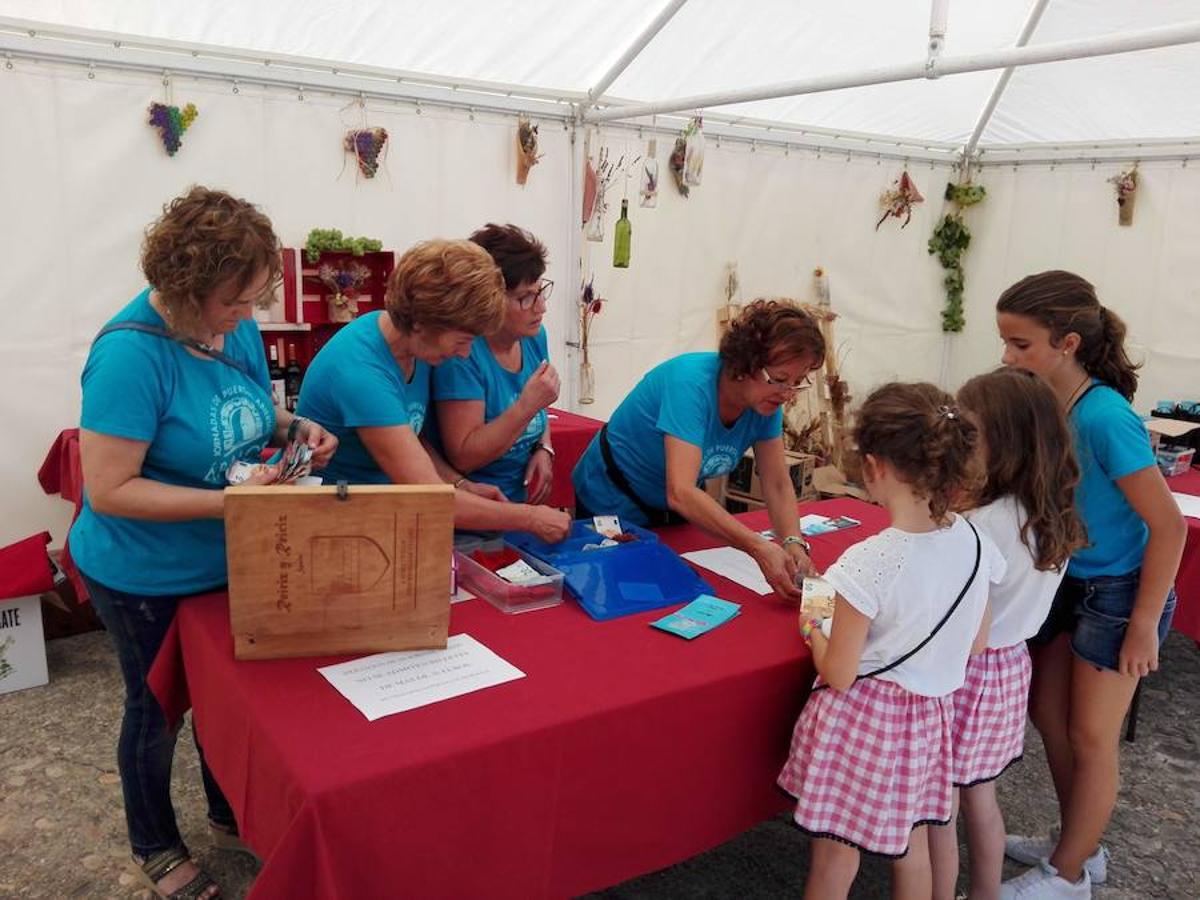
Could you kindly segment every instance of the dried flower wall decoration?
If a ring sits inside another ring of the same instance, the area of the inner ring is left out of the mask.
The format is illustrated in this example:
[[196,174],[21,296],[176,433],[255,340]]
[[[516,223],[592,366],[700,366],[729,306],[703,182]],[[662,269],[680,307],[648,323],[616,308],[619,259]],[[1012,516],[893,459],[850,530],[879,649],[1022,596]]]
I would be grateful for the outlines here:
[[685,178],[686,140],[682,135],[676,137],[673,149],[669,158],[669,167],[680,194],[685,198],[689,196],[689,187]]
[[946,300],[942,315],[942,331],[950,333],[961,332],[965,326],[963,303],[965,285],[962,257],[971,242],[971,234],[963,218],[963,210],[982,201],[986,195],[984,186],[965,181],[959,184],[948,183],[943,197],[952,207],[938,223],[928,243],[928,252],[932,255],[936,254],[945,271],[943,282],[946,292]]
[[1138,188],[1138,168],[1136,164],[1131,168],[1107,180],[1115,186],[1118,208],[1118,225],[1127,227],[1132,225],[1134,209]]
[[154,102],[148,107],[149,116],[148,123],[159,131],[159,136],[168,155],[173,157],[180,148],[182,136],[198,116],[198,110],[194,103],[188,103],[181,109],[177,106]]
[[374,178],[382,162],[381,155],[385,157],[388,138],[388,131],[381,127],[368,128],[364,127],[348,130],[343,137],[343,150],[355,157],[359,172],[363,178],[370,179]]
[[516,137],[517,155],[517,165],[516,182],[521,185],[525,184],[530,170],[541,158],[543,154],[538,154],[538,125],[533,123],[527,118],[519,117]]
[[899,177],[894,181],[892,187],[880,196],[880,205],[885,211],[877,222],[874,230],[878,229],[888,217],[903,218],[901,228],[907,227],[911,219],[913,207],[918,204],[923,202],[924,198],[919,191],[907,171],[903,171]]

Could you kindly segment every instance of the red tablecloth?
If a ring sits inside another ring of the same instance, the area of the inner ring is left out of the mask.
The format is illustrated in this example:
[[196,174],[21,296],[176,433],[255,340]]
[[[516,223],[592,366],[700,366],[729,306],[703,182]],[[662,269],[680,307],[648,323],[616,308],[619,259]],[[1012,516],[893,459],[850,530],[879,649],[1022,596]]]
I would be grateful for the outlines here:
[[602,421],[554,408],[547,411],[556,418],[550,419],[551,439],[555,450],[554,479],[551,493],[546,501],[547,505],[558,507],[573,508],[575,502],[571,478],[572,471],[593,437],[603,425]]
[[[1186,518],[1188,530],[1187,538],[1176,580],[1178,603],[1172,627],[1200,643],[1200,519]],[[1192,469],[1187,473],[1167,479],[1167,484],[1173,492],[1200,495],[1200,470]]]
[[[317,673],[318,667],[344,658],[234,662],[227,601],[220,593],[184,601],[150,678],[165,707],[179,708],[178,676],[184,671],[207,761],[234,807],[244,838],[264,860],[252,896],[560,897],[579,894],[672,864],[720,843],[787,807],[774,783],[813,672],[797,631],[795,609],[704,572],[720,596],[743,603],[740,617],[691,643],[647,627],[662,611],[596,623],[571,601],[552,609],[509,617],[479,599],[453,606],[450,632],[470,634],[527,674],[516,681],[369,723]],[[823,568],[847,546],[884,526],[884,511],[852,499],[803,505],[802,510],[859,517],[863,527],[813,539],[815,560]],[[663,530],[662,540],[681,552],[715,545],[713,539],[693,527]],[[745,516],[753,527],[766,527],[765,512]]]
[[[60,432],[48,452],[38,472],[38,481],[46,494],[58,494],[75,505],[72,523],[82,509],[83,493],[83,481],[79,445],[79,429],[73,428]],[[80,603],[86,602],[89,596],[87,589],[70,554],[67,541],[65,537],[59,562],[71,582]]]

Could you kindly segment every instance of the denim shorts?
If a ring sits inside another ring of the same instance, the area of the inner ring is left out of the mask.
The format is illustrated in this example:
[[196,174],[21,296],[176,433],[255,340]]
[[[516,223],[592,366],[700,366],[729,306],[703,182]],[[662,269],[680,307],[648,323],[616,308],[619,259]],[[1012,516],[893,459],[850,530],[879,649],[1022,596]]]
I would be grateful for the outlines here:
[[[1059,588],[1046,621],[1030,643],[1036,645],[1048,644],[1061,633],[1071,634],[1071,648],[1076,656],[1097,667],[1119,672],[1119,657],[1130,617],[1137,598],[1140,569],[1126,574],[1115,576],[1099,576],[1088,579],[1066,577]],[[1158,625],[1158,636],[1160,647],[1168,632],[1176,605],[1176,596],[1173,587],[1169,592]]]

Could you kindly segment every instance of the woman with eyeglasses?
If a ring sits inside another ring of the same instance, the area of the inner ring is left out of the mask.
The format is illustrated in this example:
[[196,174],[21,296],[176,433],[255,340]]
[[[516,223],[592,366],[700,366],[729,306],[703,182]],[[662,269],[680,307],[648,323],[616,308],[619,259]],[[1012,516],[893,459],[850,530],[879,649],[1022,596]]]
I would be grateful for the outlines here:
[[[813,570],[806,543],[799,532],[796,495],[787,469],[782,438],[782,406],[809,384],[810,374],[824,363],[825,344],[816,321],[802,309],[784,302],[758,299],[746,307],[721,340],[719,351],[682,354],[652,369],[618,407],[582,457],[572,475],[579,517],[612,513],[636,524],[655,526],[686,520],[753,556],[773,590],[788,600],[800,599],[796,576]],[[771,542],[737,520],[704,490],[703,481],[730,472],[752,445],[775,537]]]
[[477,336],[491,333],[503,324],[508,306],[501,273],[486,250],[466,240],[430,240],[406,250],[388,280],[384,311],[365,314],[340,330],[314,358],[301,389],[297,413],[321,423],[342,441],[326,470],[326,482],[421,484],[451,483],[456,489],[454,526],[471,530],[525,530],[550,543],[563,539],[570,528],[570,516],[550,507],[511,504],[493,484],[474,482],[446,461],[425,432],[432,369],[456,357],[467,357]]
[[432,388],[441,442],[447,461],[476,481],[496,486],[510,501],[541,504],[552,489],[554,457],[546,408],[558,398],[560,379],[548,358],[546,331],[542,324],[554,283],[542,277],[546,268],[547,248],[530,233],[513,225],[488,224],[472,234],[470,240],[485,249],[503,272],[506,301],[503,323],[497,331],[474,338],[468,357],[448,360],[434,371]]

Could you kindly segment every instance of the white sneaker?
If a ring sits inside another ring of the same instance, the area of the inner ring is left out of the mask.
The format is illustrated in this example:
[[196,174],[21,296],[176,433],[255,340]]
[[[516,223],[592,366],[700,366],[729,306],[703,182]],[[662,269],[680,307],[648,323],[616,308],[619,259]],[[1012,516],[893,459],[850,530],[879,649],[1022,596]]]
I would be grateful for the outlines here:
[[[1057,834],[1046,837],[1030,837],[1018,835],[1007,835],[1005,842],[1005,855],[1017,862],[1025,865],[1034,866],[1051,855],[1057,844]],[[1107,864],[1109,857],[1109,852],[1106,846],[1101,844],[1093,855],[1085,861],[1084,866],[1093,885],[1104,885],[1107,879]]]
[[1059,876],[1056,869],[1044,858],[1033,868],[1019,876],[1002,883],[999,896],[1003,900],[1044,900],[1056,900],[1056,898],[1080,898],[1080,900],[1090,900],[1092,895],[1090,878],[1085,867],[1079,881],[1072,883]]

